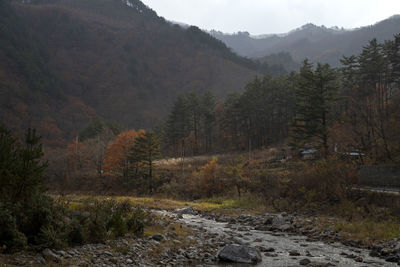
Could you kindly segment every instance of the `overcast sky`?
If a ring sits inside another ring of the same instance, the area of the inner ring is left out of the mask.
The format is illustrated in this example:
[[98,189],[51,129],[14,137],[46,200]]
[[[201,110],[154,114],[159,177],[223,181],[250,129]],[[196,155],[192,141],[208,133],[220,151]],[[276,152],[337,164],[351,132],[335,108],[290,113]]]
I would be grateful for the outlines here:
[[347,28],[352,28],[374,24],[374,23],[387,18],[395,14],[400,14],[400,0],[141,0],[147,5],[168,20],[175,21],[197,26],[203,29],[209,30],[213,29],[228,33],[243,31],[247,31],[254,35],[260,34],[277,33],[284,33],[307,23],[313,23],[317,25],[324,25],[328,27],[335,26]]

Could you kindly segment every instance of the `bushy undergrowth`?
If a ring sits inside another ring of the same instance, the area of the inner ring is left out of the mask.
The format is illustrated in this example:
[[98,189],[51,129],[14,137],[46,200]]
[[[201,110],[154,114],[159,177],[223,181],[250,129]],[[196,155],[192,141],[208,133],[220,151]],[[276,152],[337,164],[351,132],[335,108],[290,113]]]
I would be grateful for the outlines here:
[[[294,160],[282,163],[278,162],[266,161],[262,159],[252,160],[236,158],[225,162],[214,159],[203,165],[187,171],[184,176],[179,170],[172,171],[174,175],[170,182],[163,185],[157,192],[165,197],[189,200],[217,198],[226,200],[233,199],[246,199],[250,196],[258,201],[258,205],[264,205],[268,210],[283,211],[299,211],[336,214],[342,217],[352,219],[348,212],[354,216],[360,213],[355,209],[350,210],[343,208],[350,203],[357,207],[356,202],[361,196],[355,195],[352,186],[357,183],[358,173],[357,166],[337,158],[333,158],[309,161]],[[370,216],[374,209],[372,204],[376,201],[376,206],[387,208],[392,212],[397,214],[395,208],[381,198],[366,194],[361,197],[367,198],[368,206],[358,208],[363,211],[364,217]]]
[[187,199],[192,199],[209,198],[228,195],[240,197],[244,193],[250,193],[267,199],[277,199],[282,198],[290,200],[296,200],[303,205],[306,204],[322,202],[329,202],[334,203],[346,198],[349,187],[356,182],[357,176],[357,171],[355,167],[337,159],[322,160],[313,162],[267,163],[260,161],[251,161],[238,159],[228,163],[220,164],[216,158],[212,158],[209,162],[190,173],[186,173],[184,177],[177,171],[175,176],[171,183],[165,185],[158,191],[170,196]]
[[37,249],[41,249],[45,247],[61,248],[66,246],[103,242],[108,239],[119,237],[129,233],[139,236],[143,234],[145,214],[141,209],[133,207],[129,202],[123,202],[121,203],[111,200],[96,201],[83,203],[79,204],[79,209],[70,210],[68,205],[56,203],[49,197],[45,197],[23,212],[16,208],[9,205],[0,204],[0,246],[4,246],[3,249],[8,252],[30,245]]
[[139,236],[143,233],[145,214],[141,209],[135,208],[127,201],[119,202],[112,200],[97,200],[89,199],[79,205],[75,209],[70,211],[69,214],[70,221],[69,222],[70,230],[68,233],[68,240],[70,244],[81,244],[89,242],[103,242],[107,239],[122,236],[128,233],[132,233]]
[[48,163],[42,161],[43,151],[34,130],[28,130],[25,136],[25,142],[19,142],[8,130],[0,126],[0,251],[9,252],[29,246],[39,249],[46,247],[54,247],[58,248],[68,245],[82,244],[88,242],[102,242],[106,239],[121,236],[129,232],[139,235],[143,233],[144,212],[138,209],[134,210],[129,202],[118,203],[110,200],[96,201],[80,205],[80,210],[72,211],[61,201],[56,202],[46,194],[44,186],[45,177],[44,172]]
[[0,203],[0,240],[2,240],[3,249],[12,248],[20,248],[26,246],[27,242],[27,239],[25,235],[19,231],[17,224],[16,219],[12,212],[6,207],[4,203]]
[[309,204],[315,202],[322,202],[337,203],[347,198],[348,192],[352,184],[355,184],[357,180],[355,167],[339,160],[333,159],[329,160],[323,160],[306,164],[297,168],[289,173],[285,190],[288,197],[301,201],[305,204]]

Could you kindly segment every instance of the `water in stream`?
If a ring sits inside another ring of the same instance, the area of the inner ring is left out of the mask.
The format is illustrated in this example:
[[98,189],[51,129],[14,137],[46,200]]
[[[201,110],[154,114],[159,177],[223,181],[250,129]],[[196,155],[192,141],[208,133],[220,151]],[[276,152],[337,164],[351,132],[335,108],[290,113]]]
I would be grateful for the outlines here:
[[[200,216],[185,214],[179,221],[184,222],[185,224],[200,228],[203,228],[211,233],[219,234],[222,237],[235,237],[238,241],[251,246],[261,246],[267,248],[272,248],[276,249],[267,256],[262,252],[262,262],[255,266],[299,266],[300,260],[307,259],[314,263],[330,263],[334,266],[397,266],[397,264],[387,262],[381,259],[369,256],[369,251],[364,249],[349,247],[339,243],[328,244],[321,242],[312,242],[306,241],[306,237],[292,235],[285,233],[270,232],[254,230],[248,227],[244,231],[243,226],[238,225],[230,225],[212,220],[206,219]],[[301,256],[290,256],[289,251],[297,251]],[[240,231],[236,230],[240,226]],[[234,266],[241,266],[237,265],[228,264]],[[308,265],[312,267],[317,265]],[[361,260],[364,262],[356,262]]]

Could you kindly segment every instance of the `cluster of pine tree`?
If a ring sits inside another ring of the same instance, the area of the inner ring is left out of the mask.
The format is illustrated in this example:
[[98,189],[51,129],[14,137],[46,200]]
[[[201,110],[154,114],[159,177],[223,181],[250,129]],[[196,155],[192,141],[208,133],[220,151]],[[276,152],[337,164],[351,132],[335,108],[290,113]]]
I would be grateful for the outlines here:
[[291,146],[296,150],[309,149],[323,150],[323,154],[326,158],[329,152],[329,145],[328,143],[329,133],[328,129],[334,119],[332,116],[333,107],[337,99],[337,94],[338,84],[337,73],[327,64],[318,64],[314,71],[313,64],[305,60],[300,72],[295,90],[296,99],[295,104],[296,115],[292,124],[292,130],[291,134],[292,138]]
[[342,60],[341,78],[342,84],[340,93],[343,98],[340,108],[341,115],[339,123],[341,127],[342,133],[338,138],[337,142],[367,154],[377,162],[394,161],[399,161],[400,157],[400,130],[399,126],[400,112],[399,108],[400,98],[399,88],[400,76],[400,34],[396,34],[394,40],[389,40],[379,44],[376,39],[371,40],[369,44],[364,47],[361,54],[357,56],[344,57]]
[[189,145],[193,154],[215,152],[249,150],[265,147],[290,138],[289,143],[295,153],[307,149],[313,149],[325,158],[334,151],[345,153],[356,151],[361,155],[367,155],[372,162],[400,161],[400,124],[400,112],[398,106],[400,99],[399,87],[400,75],[400,34],[393,39],[380,44],[374,39],[364,47],[362,53],[357,56],[344,57],[341,61],[343,66],[337,69],[332,68],[327,64],[313,64],[305,60],[299,72],[284,76],[256,78],[247,85],[243,93],[231,93],[223,103],[217,103],[210,93],[199,95],[193,92],[186,96],[180,96],[175,102],[169,115],[164,135],[169,153],[177,155],[185,152],[184,147]]
[[166,143],[172,150],[174,154],[185,153],[185,144],[190,146],[189,150],[195,155],[201,152],[206,153],[212,151],[213,143],[215,139],[215,119],[216,100],[212,93],[207,91],[200,95],[195,92],[191,92],[188,96],[182,95],[179,96],[174,103],[169,115],[165,131]]
[[185,152],[195,155],[201,153],[205,153],[229,151],[236,151],[261,148],[286,138],[289,133],[289,126],[288,122],[292,120],[294,115],[294,93],[296,78],[295,73],[288,76],[276,77],[266,76],[261,79],[257,77],[247,85],[243,93],[230,93],[224,103],[218,103],[209,91],[201,95],[193,92],[186,96],[182,95],[176,99],[171,110],[166,124],[164,137],[167,150],[175,156]]

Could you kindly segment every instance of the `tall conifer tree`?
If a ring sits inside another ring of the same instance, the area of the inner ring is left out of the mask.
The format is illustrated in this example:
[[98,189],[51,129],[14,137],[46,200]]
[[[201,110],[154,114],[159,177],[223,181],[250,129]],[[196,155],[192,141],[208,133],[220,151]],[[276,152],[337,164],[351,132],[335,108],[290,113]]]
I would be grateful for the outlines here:
[[160,147],[160,142],[158,138],[153,131],[148,131],[143,135],[136,138],[134,142],[134,145],[128,158],[134,167],[135,165],[135,171],[139,171],[139,175],[147,179],[150,195],[153,191],[153,182],[154,160],[161,158]]
[[335,100],[336,92],[338,87],[336,81],[336,72],[327,64],[318,64],[314,71],[313,64],[305,60],[300,71],[300,76],[296,92],[296,116],[292,132],[292,147],[299,149],[315,148],[323,150],[323,155],[326,157],[329,151],[328,142],[329,133],[328,128],[332,106]]

